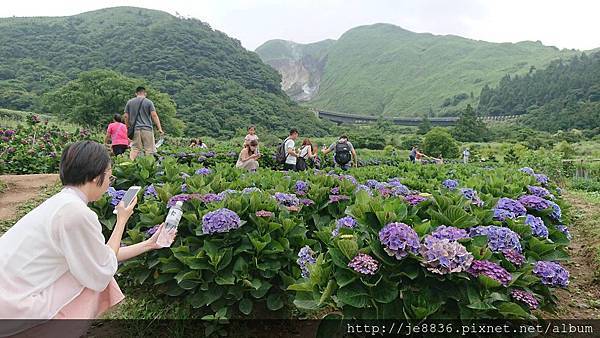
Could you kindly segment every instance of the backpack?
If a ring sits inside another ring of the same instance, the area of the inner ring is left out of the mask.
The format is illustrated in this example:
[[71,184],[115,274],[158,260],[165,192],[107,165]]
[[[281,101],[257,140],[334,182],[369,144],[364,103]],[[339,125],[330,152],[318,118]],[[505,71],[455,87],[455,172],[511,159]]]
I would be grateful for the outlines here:
[[341,165],[345,165],[351,161],[351,158],[350,147],[347,142],[342,142],[344,143],[337,143],[335,147],[335,154],[334,159],[337,164]]
[[286,160],[288,156],[288,154],[285,148],[285,145],[289,138],[286,138],[278,147],[275,155],[275,159],[277,163],[281,164],[285,163]]

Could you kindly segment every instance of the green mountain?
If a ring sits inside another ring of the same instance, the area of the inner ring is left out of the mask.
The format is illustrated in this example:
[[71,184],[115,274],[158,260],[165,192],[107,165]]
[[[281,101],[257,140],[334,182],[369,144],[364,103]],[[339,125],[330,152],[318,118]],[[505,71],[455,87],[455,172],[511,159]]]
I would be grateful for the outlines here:
[[[238,41],[198,20],[180,18],[164,12],[131,7],[116,7],[65,17],[0,18],[0,107],[23,110],[48,111],[51,105],[44,103],[43,97],[77,78],[82,72],[99,69],[107,69],[133,78],[171,96],[177,104],[177,116],[187,123],[187,135],[228,136],[252,123],[270,130],[282,132],[292,126],[302,126],[301,131],[310,134],[324,134],[324,129],[312,113],[290,100],[280,88],[281,78],[277,72],[263,63],[255,53],[245,50]],[[114,112],[107,112],[107,122]]]
[[454,115],[468,104],[477,105],[479,92],[486,85],[493,85],[507,74],[525,74],[532,67],[540,68],[557,58],[567,58],[580,53],[574,50],[559,50],[555,47],[543,46],[541,42],[495,43],[472,40],[452,35],[440,36],[424,33],[415,33],[390,24],[376,24],[353,28],[342,35],[339,40],[303,45],[279,40],[269,41],[255,50],[260,57],[279,71],[284,78],[293,78],[299,69],[321,69],[298,77],[298,82],[285,84],[284,91],[307,89],[303,96],[293,91],[294,98],[301,97],[309,106],[336,111],[359,114],[397,116],[421,116],[430,112],[436,115]]
[[543,130],[552,131],[572,129],[596,129],[596,135],[600,130],[600,51],[590,55],[584,54],[565,61],[559,60],[551,62],[549,66],[543,69],[533,70],[524,75],[504,76],[498,85],[492,88],[486,85],[481,93],[478,110],[492,115],[513,114],[527,114],[525,122]]

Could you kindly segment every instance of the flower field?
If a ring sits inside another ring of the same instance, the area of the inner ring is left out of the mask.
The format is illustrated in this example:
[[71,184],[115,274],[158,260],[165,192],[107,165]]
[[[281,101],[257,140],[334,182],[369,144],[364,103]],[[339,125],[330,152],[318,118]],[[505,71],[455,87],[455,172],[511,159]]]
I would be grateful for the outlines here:
[[555,303],[554,289],[568,286],[569,274],[560,263],[568,258],[565,248],[570,242],[568,208],[561,198],[560,191],[546,176],[529,168],[507,167],[486,168],[470,165],[416,165],[404,162],[394,166],[369,166],[345,172],[312,171],[303,173],[289,173],[265,169],[252,174],[232,168],[230,164],[215,160],[219,154],[204,154],[200,160],[184,161],[178,156],[164,156],[159,160],[149,157],[130,162],[119,158],[114,165],[115,188],[93,205],[108,235],[115,220],[112,211],[129,185],[140,185],[145,187],[124,239],[125,244],[140,242],[152,234],[175,201],[184,201],[184,213],[177,238],[171,248],[153,252],[122,264],[119,277],[186,302],[209,318],[242,318],[251,315],[258,302],[273,311],[290,307],[311,317],[340,311],[345,318],[455,318],[534,318],[537,309],[552,309]]

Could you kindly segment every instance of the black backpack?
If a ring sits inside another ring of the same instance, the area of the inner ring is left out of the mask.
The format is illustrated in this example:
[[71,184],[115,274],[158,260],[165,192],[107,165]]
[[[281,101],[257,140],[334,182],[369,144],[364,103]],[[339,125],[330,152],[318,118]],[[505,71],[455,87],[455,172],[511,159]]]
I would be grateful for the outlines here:
[[278,146],[277,151],[275,157],[276,162],[280,164],[286,163],[285,162],[288,156],[288,154],[285,148],[285,145],[289,138],[287,138]]
[[351,161],[351,157],[350,148],[349,144],[347,142],[343,142],[341,143],[337,143],[335,147],[335,154],[334,159],[337,164],[341,165],[345,165]]

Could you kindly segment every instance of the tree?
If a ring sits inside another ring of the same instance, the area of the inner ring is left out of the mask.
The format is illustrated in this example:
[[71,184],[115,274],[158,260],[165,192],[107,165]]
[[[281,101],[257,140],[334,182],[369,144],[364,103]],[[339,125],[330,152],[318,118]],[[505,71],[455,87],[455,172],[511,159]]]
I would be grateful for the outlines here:
[[423,140],[421,143],[421,147],[425,154],[436,157],[441,153],[443,157],[450,158],[454,158],[458,157],[460,152],[459,147],[457,143],[453,138],[451,134],[445,129],[440,127],[437,127],[432,129],[425,135]]
[[458,140],[465,142],[477,142],[486,140],[489,132],[484,122],[479,119],[475,112],[469,103],[466,108],[462,113],[456,125],[452,131],[453,136]]
[[432,125],[428,117],[426,115],[422,120],[418,127],[418,131],[417,132],[422,135],[425,134],[431,130],[432,126]]
[[[77,79],[71,81],[62,87],[45,95],[43,99],[44,110],[67,117],[72,122],[89,126],[102,127],[109,123],[115,113],[122,113],[128,99],[132,98],[136,87],[144,84],[143,80],[130,78],[110,70],[96,70],[80,73]],[[175,117],[176,109],[174,101],[166,94],[145,85],[148,96],[154,103],[162,125],[166,132],[172,135],[179,136],[183,134],[184,124]]]

